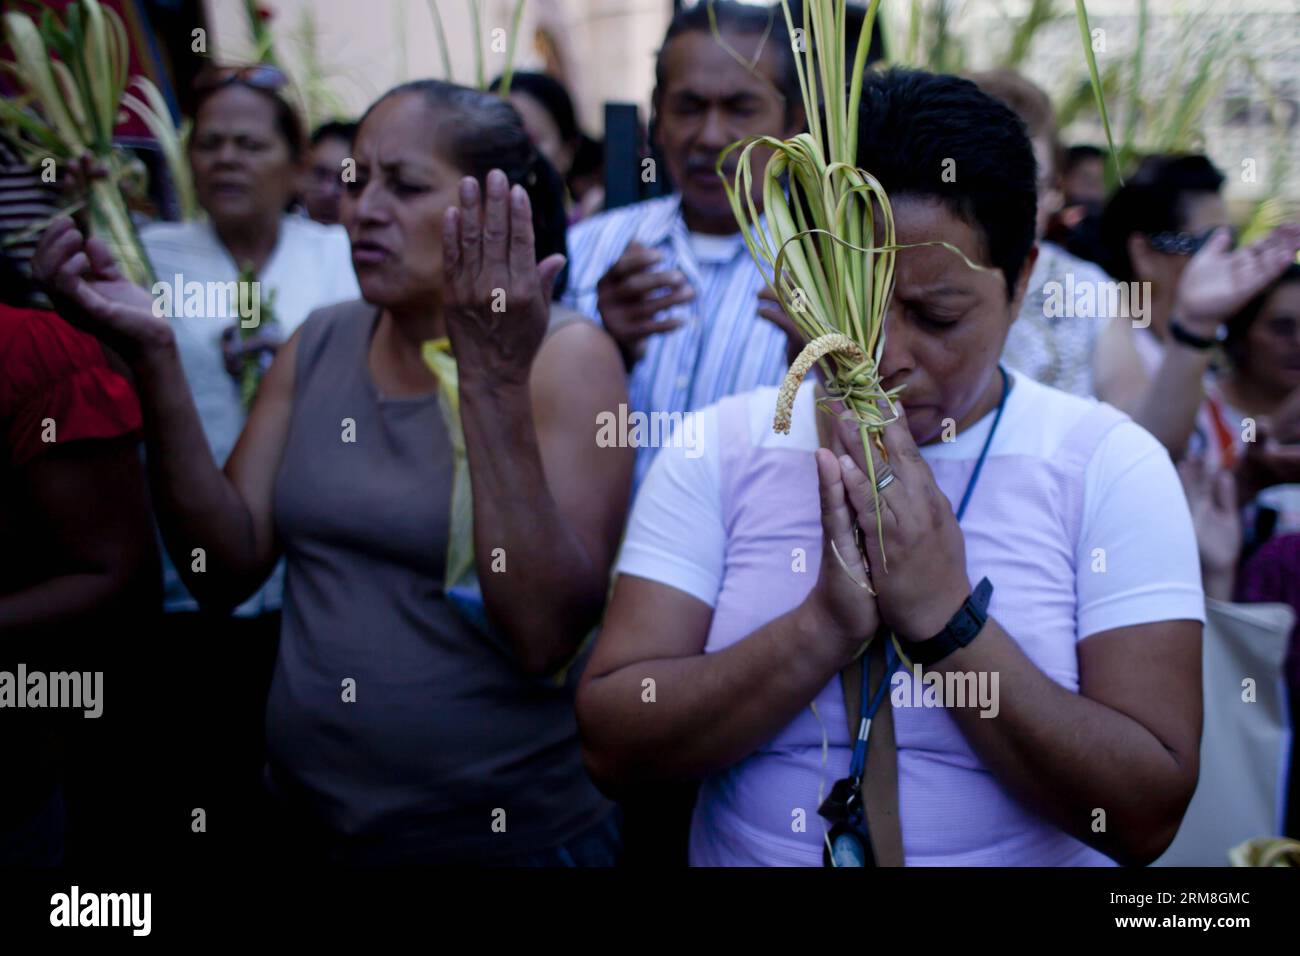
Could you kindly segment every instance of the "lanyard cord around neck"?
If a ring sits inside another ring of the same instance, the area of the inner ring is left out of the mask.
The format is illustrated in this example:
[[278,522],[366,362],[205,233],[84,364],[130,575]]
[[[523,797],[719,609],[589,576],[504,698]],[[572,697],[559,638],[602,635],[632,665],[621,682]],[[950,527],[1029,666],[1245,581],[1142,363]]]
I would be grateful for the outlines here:
[[[884,674],[875,693],[868,706],[869,676],[869,661],[863,660],[861,669],[860,704],[860,720],[858,733],[855,740],[849,775],[855,781],[860,780],[865,770],[866,752],[871,722],[882,703],[892,675],[899,662],[894,643],[891,638],[886,644],[886,658]],[[959,524],[965,514],[1005,408],[1010,388],[1009,375],[1000,364],[998,370],[1002,378],[1001,394],[992,425],[980,451],[956,512]]]

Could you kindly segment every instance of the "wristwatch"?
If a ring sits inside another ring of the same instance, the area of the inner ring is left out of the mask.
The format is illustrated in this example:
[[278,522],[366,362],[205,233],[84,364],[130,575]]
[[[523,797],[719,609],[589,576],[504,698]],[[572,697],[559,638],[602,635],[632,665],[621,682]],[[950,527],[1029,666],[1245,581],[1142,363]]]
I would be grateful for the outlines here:
[[1192,333],[1181,324],[1177,319],[1173,318],[1169,321],[1168,329],[1173,339],[1186,346],[1199,351],[1205,351],[1225,340],[1227,332],[1226,326],[1220,325],[1214,337],[1208,338]]
[[986,576],[978,584],[941,632],[924,641],[910,641],[899,638],[903,650],[910,661],[926,666],[931,666],[955,651],[968,645],[983,628],[988,618],[987,608],[994,588]]

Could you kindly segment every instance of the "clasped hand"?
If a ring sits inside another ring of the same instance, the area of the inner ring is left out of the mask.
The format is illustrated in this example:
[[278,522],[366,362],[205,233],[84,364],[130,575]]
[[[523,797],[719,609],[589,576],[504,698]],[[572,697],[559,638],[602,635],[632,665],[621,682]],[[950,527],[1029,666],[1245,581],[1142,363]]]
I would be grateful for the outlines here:
[[970,594],[963,535],[953,510],[911,436],[901,405],[898,419],[885,427],[881,436],[888,461],[872,443],[870,450],[878,483],[892,472],[893,478],[879,493],[880,521],[877,525],[876,499],[856,421],[836,402],[831,450],[821,449],[816,452],[822,507],[824,546],[820,577],[813,596],[842,639],[854,645],[870,637],[881,622],[903,640],[922,641],[940,632]]

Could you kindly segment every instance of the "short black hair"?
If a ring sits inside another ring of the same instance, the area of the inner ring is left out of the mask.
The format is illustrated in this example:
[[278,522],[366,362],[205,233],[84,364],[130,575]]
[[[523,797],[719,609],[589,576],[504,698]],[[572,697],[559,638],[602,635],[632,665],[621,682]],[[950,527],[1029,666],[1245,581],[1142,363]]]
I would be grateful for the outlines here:
[[[512,75],[510,93],[518,92],[530,96],[544,108],[556,124],[562,140],[567,143],[574,143],[580,135],[573,103],[569,93],[559,81],[546,74],[534,72],[517,72]],[[503,77],[496,77],[490,86],[490,91],[499,92]]]
[[1106,153],[1100,148],[1090,144],[1077,144],[1067,148],[1064,153],[1064,159],[1062,167],[1063,173],[1070,173],[1079,163],[1090,160],[1099,160],[1104,162]]
[[1010,299],[1035,239],[1037,202],[1036,161],[1026,126],[1016,113],[968,80],[906,68],[864,73],[859,118],[857,164],[877,178],[892,201],[903,197],[936,199],[954,215],[974,227],[983,240],[987,260],[1003,274]]
[[313,131],[310,137],[310,144],[314,147],[326,139],[333,138],[341,139],[350,144],[353,142],[359,124],[354,121],[331,120],[321,124]]
[[655,70],[655,100],[666,84],[664,69],[664,54],[672,39],[687,32],[704,32],[712,34],[713,22],[710,18],[711,7],[719,33],[733,32],[742,35],[767,35],[765,46],[774,50],[777,58],[777,90],[784,99],[787,120],[803,104],[797,66],[785,18],[779,4],[771,6],[744,4],[730,0],[701,0],[694,5],[682,9],[672,18],[656,57]]
[[1105,260],[1102,264],[1114,279],[1128,281],[1135,279],[1132,263],[1128,253],[1128,239],[1132,234],[1141,233],[1148,236],[1167,231],[1180,231],[1186,226],[1187,200],[1194,194],[1218,194],[1225,177],[1203,154],[1155,154],[1144,159],[1136,173],[1117,190],[1105,207],[1100,222],[1100,242]]

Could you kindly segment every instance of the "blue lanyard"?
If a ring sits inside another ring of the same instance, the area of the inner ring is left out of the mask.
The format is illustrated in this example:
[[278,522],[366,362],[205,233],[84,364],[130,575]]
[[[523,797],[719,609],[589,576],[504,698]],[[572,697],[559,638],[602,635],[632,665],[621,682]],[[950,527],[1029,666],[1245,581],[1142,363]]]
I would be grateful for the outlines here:
[[[875,694],[868,705],[869,679],[869,661],[863,660],[861,669],[860,710],[861,718],[852,756],[849,775],[854,781],[860,781],[865,769],[866,751],[872,721],[882,703],[893,673],[900,661],[891,635],[886,645],[886,659],[884,673]],[[1010,388],[1009,375],[1000,364],[998,370],[1002,377],[1002,388],[999,402],[992,425],[983,445],[956,512],[956,517],[959,523],[964,516],[1003,413]],[[879,639],[886,639],[882,631]]]

